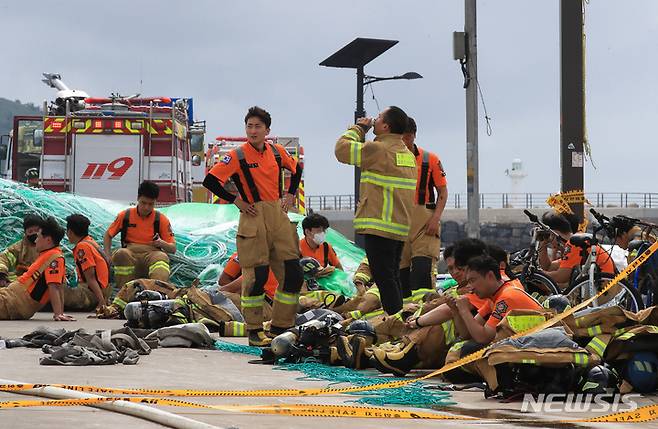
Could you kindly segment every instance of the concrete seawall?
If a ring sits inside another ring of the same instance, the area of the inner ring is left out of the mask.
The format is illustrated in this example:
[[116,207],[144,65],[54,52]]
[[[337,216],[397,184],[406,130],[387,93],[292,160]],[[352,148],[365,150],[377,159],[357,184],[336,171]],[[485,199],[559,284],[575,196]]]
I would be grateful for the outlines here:
[[[485,241],[496,243],[509,251],[517,250],[526,246],[530,243],[532,227],[522,209],[481,209],[480,214],[481,238]],[[449,209],[444,212],[441,231],[442,245],[448,245],[466,236],[465,227],[467,215],[465,209]],[[327,217],[332,227],[350,239],[354,240],[353,211],[317,211]],[[617,215],[623,215],[644,220],[649,222],[658,223],[658,209],[636,208],[597,208],[596,210],[610,217]],[[546,209],[532,209],[531,212],[541,216]]]

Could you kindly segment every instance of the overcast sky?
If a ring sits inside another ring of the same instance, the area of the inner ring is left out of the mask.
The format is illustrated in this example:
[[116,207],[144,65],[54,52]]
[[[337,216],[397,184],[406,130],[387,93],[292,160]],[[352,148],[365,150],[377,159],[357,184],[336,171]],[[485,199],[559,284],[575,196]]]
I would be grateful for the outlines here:
[[[91,96],[139,92],[144,96],[181,96],[194,98],[196,119],[208,121],[208,139],[221,135],[243,135],[243,117],[248,106],[259,104],[273,115],[272,135],[299,136],[306,149],[306,194],[352,194],[351,168],[339,165],[332,154],[335,141],[352,119],[355,105],[355,71],[320,67],[318,63],[358,36],[400,40],[399,44],[366,67],[367,75],[389,76],[415,70],[424,76],[422,80],[382,82],[372,85],[380,107],[396,104],[416,118],[419,127],[418,144],[439,154],[447,171],[450,192],[465,192],[465,109],[463,83],[458,63],[452,59],[452,32],[464,29],[463,0],[405,1],[374,0],[348,1],[137,1],[133,0],[44,2],[32,0],[0,1],[0,26],[3,44],[3,71],[0,75],[0,96],[39,104],[55,92],[40,82],[42,72],[58,72],[70,87],[87,91]],[[478,46],[479,78],[494,132],[487,137],[480,103],[480,192],[509,192],[511,183],[504,173],[514,158],[521,158],[528,173],[522,190],[529,192],[555,192],[559,190],[559,0],[478,0]],[[587,114],[588,135],[597,169],[586,166],[586,189],[592,192],[655,191],[653,175],[657,159],[658,85],[656,78],[658,59],[658,0],[591,0],[586,8]],[[376,114],[377,106],[368,89],[365,106],[369,114]]]

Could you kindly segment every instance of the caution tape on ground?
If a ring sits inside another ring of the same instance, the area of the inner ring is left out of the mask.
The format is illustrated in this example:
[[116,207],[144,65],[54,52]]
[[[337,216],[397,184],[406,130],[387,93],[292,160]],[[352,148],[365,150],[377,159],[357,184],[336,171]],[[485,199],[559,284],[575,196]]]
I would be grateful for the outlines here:
[[[498,418],[483,418],[410,410],[388,408],[340,405],[296,404],[252,405],[210,405],[172,399],[129,396],[131,397],[110,397],[52,400],[31,400],[0,402],[0,409],[53,406],[61,407],[82,406],[87,406],[121,401],[151,405],[159,405],[255,414],[275,415],[297,417],[358,418],[389,419],[446,420],[477,421],[488,420],[502,420]],[[631,423],[640,423],[652,421],[658,419],[658,404],[654,404],[627,411],[602,416],[579,419],[547,419],[542,417],[539,421],[543,423],[618,423],[622,422]],[[528,419],[516,418],[501,418],[509,422],[538,422],[538,418]]]
[[[220,397],[280,397],[329,395],[360,392],[401,387],[416,382],[429,379],[478,360],[490,349],[498,343],[493,343],[482,349],[420,377],[366,386],[360,386],[339,388],[307,389],[242,390],[202,390],[180,389],[127,389],[92,386],[83,386],[56,384],[28,384],[0,385],[0,391],[17,391],[52,386],[78,391],[122,395],[149,395],[191,397],[197,396]],[[576,312],[586,307],[625,278],[647,260],[658,248],[658,242],[655,242],[634,260],[595,295],[566,311],[528,330],[516,334],[511,337],[513,338],[529,335],[550,327]]]

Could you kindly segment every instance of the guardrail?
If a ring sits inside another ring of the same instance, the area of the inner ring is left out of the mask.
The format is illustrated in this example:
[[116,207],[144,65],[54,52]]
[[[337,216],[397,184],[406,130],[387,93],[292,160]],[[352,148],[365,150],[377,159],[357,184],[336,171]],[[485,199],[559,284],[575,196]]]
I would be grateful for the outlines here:
[[[546,201],[550,194],[546,193],[481,193],[479,197],[480,209],[501,209],[505,208],[526,209],[545,209],[549,207]],[[640,208],[658,208],[658,193],[587,193],[586,196],[589,202],[595,207]],[[312,195],[306,196],[306,206],[314,210],[355,210],[354,194],[344,194],[342,195]],[[449,194],[446,209],[467,209],[467,195],[463,193]]]

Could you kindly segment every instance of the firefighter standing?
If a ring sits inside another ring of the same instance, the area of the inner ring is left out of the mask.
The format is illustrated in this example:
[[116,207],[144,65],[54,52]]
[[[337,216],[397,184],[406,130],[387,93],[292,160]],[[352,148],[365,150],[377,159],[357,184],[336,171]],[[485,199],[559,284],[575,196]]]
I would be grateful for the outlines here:
[[19,241],[11,245],[6,249],[0,253],[0,287],[5,287],[22,275],[36,259],[39,253],[36,248],[35,244],[42,220],[38,215],[29,214],[24,217],[23,223],[24,237]]
[[[174,254],[176,250],[176,245],[170,222],[166,216],[153,208],[159,195],[159,188],[154,182],[144,181],[139,185],[137,207],[132,208],[122,211],[110,226],[104,236],[104,246],[106,257],[111,260],[114,268],[116,288],[121,289],[128,282],[136,278],[148,278],[156,280],[168,281],[170,272],[169,259],[167,253]],[[112,238],[121,232],[121,248],[111,253]]]
[[71,311],[89,311],[95,309],[99,312],[105,307],[111,293],[111,287],[109,287],[109,265],[98,243],[89,236],[89,230],[90,220],[82,214],[74,214],[66,217],[67,225],[66,234],[70,243],[74,245],[73,253],[78,275],[78,284],[76,288],[64,288],[64,299],[65,309]]
[[40,229],[36,241],[36,248],[39,253],[37,258],[28,268],[25,273],[7,287],[0,289],[0,320],[26,320],[31,317],[48,303],[52,301],[53,319],[57,321],[74,321],[75,319],[63,313],[63,295],[62,288],[66,280],[65,262],[59,244],[64,235],[63,229],[59,226],[54,218],[50,217],[41,223]]
[[[437,155],[418,147],[415,143],[417,127],[413,118],[409,117],[407,129],[402,138],[407,148],[415,155],[418,174],[416,193],[411,219],[410,232],[403,249],[400,266],[400,274],[403,296],[409,298],[414,290],[433,290],[435,285],[433,270],[438,258],[440,250],[440,222],[447,200],[447,182],[441,162]],[[435,189],[439,197],[435,200]]]
[[[407,116],[402,109],[392,106],[383,111],[374,121],[369,118],[360,118],[357,123],[342,135],[336,144],[335,154],[339,162],[354,165],[361,168],[360,191],[360,200],[355,216],[354,225],[356,233],[365,235],[365,249],[374,281],[379,288],[383,308],[390,316],[402,309],[402,295],[399,268],[403,244],[409,234],[417,179],[416,163],[415,158],[402,141],[402,135],[407,127]],[[374,142],[364,142],[366,133],[373,126],[376,137]]]
[[[264,289],[271,268],[280,284],[274,296],[270,336],[275,336],[294,326],[299,293],[303,283],[303,277],[299,261],[299,250],[296,228],[285,214],[293,202],[301,179],[302,167],[285,150],[281,145],[266,142],[266,136],[270,133],[271,117],[269,113],[258,107],[251,107],[245,117],[245,125],[248,142],[226,154],[210,171],[202,184],[215,195],[236,205],[241,211],[236,240],[243,275],[241,305],[248,332],[249,345],[266,346],[272,341],[263,331],[263,313]],[[292,172],[288,193],[282,199],[282,167]],[[224,187],[230,177],[240,193],[240,198],[228,192]]]

